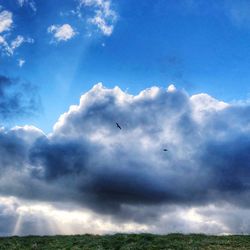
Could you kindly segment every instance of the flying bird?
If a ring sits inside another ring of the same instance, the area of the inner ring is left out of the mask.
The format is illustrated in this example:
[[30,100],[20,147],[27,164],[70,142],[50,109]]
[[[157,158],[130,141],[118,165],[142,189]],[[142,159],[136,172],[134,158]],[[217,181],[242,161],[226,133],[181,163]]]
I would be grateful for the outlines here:
[[165,151],[165,152],[169,150],[165,148],[162,150]]
[[116,122],[116,126],[120,129],[121,129],[120,125]]

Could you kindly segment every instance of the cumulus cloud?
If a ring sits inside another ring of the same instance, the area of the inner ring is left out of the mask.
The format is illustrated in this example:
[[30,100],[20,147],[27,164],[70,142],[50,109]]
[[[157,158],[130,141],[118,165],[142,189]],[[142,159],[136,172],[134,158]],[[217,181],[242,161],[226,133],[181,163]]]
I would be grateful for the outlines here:
[[0,12],[0,33],[2,33],[2,32],[10,30],[11,27],[13,22],[12,15],[12,13],[8,11],[5,10]]
[[66,41],[72,39],[76,34],[76,33],[72,27],[68,24],[67,24],[60,25],[52,25],[48,28],[48,32],[53,34],[53,35],[57,42],[58,41]]
[[[243,229],[248,230],[249,226],[239,224],[234,228],[237,219],[229,219],[230,216],[223,216],[221,210],[230,208],[235,211],[229,214],[237,218],[239,211],[249,212],[250,176],[249,168],[250,132],[249,105],[230,104],[216,99],[204,93],[190,96],[185,92],[178,90],[172,85],[165,89],[154,87],[144,90],[137,95],[131,95],[116,87],[110,90],[98,84],[81,97],[79,105],[71,106],[68,112],[62,115],[54,126],[52,134],[47,135],[33,127],[19,127],[6,132],[3,128],[0,132],[0,146],[1,156],[0,167],[2,173],[0,185],[1,195],[18,197],[32,201],[42,201],[74,204],[102,216],[107,216],[115,223],[135,223],[142,226],[147,231],[165,233],[169,228],[173,231],[191,232],[228,233]],[[116,121],[121,125],[121,130],[116,128]],[[9,180],[15,178],[15,184]],[[169,149],[165,153],[164,148]]]
[[39,107],[40,103],[39,98],[36,87],[29,83],[18,79],[13,79],[3,75],[0,75],[0,119],[7,119],[27,114],[34,114]]
[[93,8],[93,14],[90,18],[89,16],[88,22],[96,26],[104,35],[109,36],[113,33],[114,26],[117,20],[117,13],[111,8],[112,2],[109,0],[79,0],[79,5],[78,12],[79,12],[82,6],[88,7],[89,8]]

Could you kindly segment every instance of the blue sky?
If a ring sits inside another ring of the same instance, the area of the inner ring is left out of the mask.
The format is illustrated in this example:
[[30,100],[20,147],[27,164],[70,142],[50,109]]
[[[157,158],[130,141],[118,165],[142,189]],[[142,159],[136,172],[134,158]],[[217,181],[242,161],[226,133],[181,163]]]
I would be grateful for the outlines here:
[[[179,88],[183,88],[190,93],[205,92],[225,101],[248,99],[249,91],[250,25],[250,20],[248,12],[250,5],[249,1],[236,1],[224,0],[216,1],[185,0],[181,1],[165,0],[134,1],[130,0],[108,1],[109,9],[105,10],[93,1],[89,4],[80,5],[80,1],[75,0],[59,1],[39,1],[17,0],[5,1],[0,1],[2,11],[12,12],[12,23],[8,30],[2,32],[10,42],[19,35],[32,42],[24,42],[10,55],[6,55],[2,47],[0,73],[12,77],[18,77],[38,86],[41,98],[42,108],[35,117],[18,118],[20,124],[31,123],[47,131],[51,131],[53,125],[61,113],[65,112],[71,104],[77,104],[80,96],[98,82],[103,82],[105,86],[110,87],[117,85],[133,94],[153,85],[165,87],[172,83]],[[54,25],[61,26],[66,24],[70,25],[75,35],[65,40],[59,40],[54,37],[55,33],[48,32],[48,28]],[[106,25],[112,27],[112,31],[106,32],[90,21],[98,10],[102,13]],[[104,11],[112,11],[110,16],[105,17]],[[20,59],[25,61],[21,67],[17,64]]]

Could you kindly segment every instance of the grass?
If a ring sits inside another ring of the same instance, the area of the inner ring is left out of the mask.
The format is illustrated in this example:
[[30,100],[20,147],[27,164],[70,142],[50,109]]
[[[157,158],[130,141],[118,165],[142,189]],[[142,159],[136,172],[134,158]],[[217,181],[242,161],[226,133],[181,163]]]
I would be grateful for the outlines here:
[[203,249],[210,250],[214,249],[215,250],[225,249],[229,250],[246,249],[250,249],[250,236],[239,235],[229,236],[210,236],[199,234],[192,234],[188,235],[178,234],[161,235],[143,234],[120,234],[100,236],[98,235],[87,235],[61,236],[33,236],[19,237],[15,236],[11,237],[0,237],[0,250],[25,249],[34,249],[51,250],[55,249],[74,250],[82,249],[87,250],[154,250],[188,249],[197,250]]

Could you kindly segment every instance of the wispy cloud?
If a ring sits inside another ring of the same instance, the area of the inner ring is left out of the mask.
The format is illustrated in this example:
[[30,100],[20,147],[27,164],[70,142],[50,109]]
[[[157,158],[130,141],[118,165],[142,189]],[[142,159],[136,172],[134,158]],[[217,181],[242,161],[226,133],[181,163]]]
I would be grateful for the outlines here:
[[250,2],[246,0],[242,0],[238,1],[229,0],[224,2],[224,10],[226,14],[230,19],[234,25],[246,27],[250,25]]
[[25,60],[23,59],[18,59],[18,64],[20,68],[25,64]]
[[37,7],[36,6],[35,1],[31,0],[17,0],[18,3],[20,7],[28,6],[35,12],[37,11]]
[[33,39],[29,38],[24,38],[23,36],[19,35],[14,39],[12,41],[9,37],[9,33],[10,33],[13,26],[13,14],[10,12],[5,10],[1,12],[0,13],[0,48],[4,54],[9,55],[7,56],[12,56],[17,48],[18,48],[24,43],[33,43],[34,41]]
[[71,25],[67,24],[62,24],[64,25],[52,25],[49,27],[48,28],[48,32],[53,34],[53,36],[56,41],[67,41],[71,39],[77,34],[75,30],[73,29]]
[[[233,25],[237,27],[246,27],[244,28],[250,27],[250,2],[247,0],[240,0],[236,1],[232,0],[222,0],[220,1],[212,1],[209,3],[209,7],[214,12],[212,13],[217,13],[228,19],[231,23]],[[183,11],[184,12],[188,11],[190,13],[200,13],[198,14],[206,13],[207,5],[206,7],[207,2],[206,1],[198,0],[183,0],[180,5],[178,2],[178,6],[181,6]]]
[[11,43],[11,47],[13,51],[17,48],[21,46],[23,42],[24,44],[25,40],[23,36],[18,35],[16,38],[17,39],[14,39]]
[[0,46],[2,46],[2,49],[5,54],[9,56],[12,56],[17,48],[18,48],[24,43],[33,43],[34,41],[33,39],[29,38],[24,38],[23,36],[19,35],[13,40],[9,43],[7,42],[4,36],[0,36]]
[[93,16],[89,17],[88,20],[89,23],[95,25],[104,35],[109,36],[111,35],[114,29],[114,26],[117,20],[117,13],[111,8],[112,2],[109,0],[79,0],[79,12],[82,6],[83,7],[93,8]]

